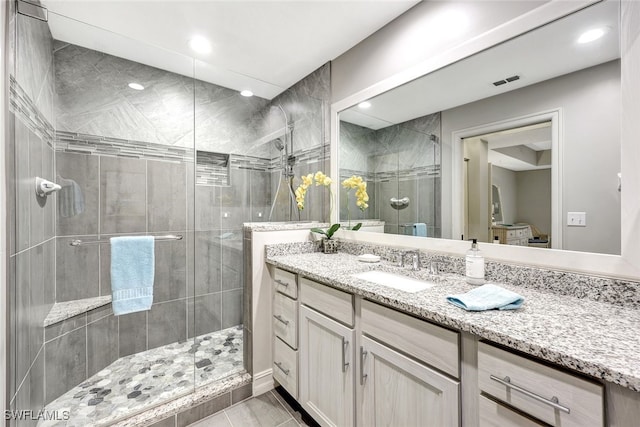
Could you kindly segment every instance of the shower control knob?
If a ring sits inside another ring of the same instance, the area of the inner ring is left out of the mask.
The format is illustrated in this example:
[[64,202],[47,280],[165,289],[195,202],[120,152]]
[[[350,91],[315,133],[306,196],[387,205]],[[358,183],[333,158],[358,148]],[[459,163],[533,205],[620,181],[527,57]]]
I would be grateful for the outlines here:
[[37,196],[41,197],[45,197],[49,194],[56,191],[60,190],[61,186],[57,184],[39,177],[36,177],[36,192]]

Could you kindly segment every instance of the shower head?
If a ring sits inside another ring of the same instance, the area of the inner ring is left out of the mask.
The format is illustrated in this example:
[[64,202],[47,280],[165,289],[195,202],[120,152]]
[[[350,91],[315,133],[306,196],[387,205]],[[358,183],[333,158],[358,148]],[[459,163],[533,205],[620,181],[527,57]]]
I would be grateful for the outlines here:
[[281,151],[284,149],[284,143],[281,138],[277,138],[272,141],[278,150]]

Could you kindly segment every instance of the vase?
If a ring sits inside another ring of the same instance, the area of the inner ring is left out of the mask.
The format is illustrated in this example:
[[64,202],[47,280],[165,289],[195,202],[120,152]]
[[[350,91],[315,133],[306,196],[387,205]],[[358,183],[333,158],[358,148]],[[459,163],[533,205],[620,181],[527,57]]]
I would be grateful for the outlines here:
[[327,254],[331,254],[339,252],[338,251],[338,241],[330,239],[323,239],[322,242],[322,247],[323,253]]

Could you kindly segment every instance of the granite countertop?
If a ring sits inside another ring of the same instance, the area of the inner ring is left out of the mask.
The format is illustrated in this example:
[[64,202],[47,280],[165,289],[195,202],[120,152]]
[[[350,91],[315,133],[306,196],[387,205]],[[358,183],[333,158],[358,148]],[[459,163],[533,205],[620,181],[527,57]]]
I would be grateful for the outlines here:
[[471,333],[477,336],[585,374],[611,382],[640,392],[640,336],[637,332],[640,325],[640,310],[584,299],[559,295],[538,290],[498,283],[505,288],[518,293],[525,298],[524,306],[514,311],[500,311],[468,312],[446,302],[446,295],[464,293],[474,288],[458,275],[439,275],[437,286],[415,293],[408,293],[351,277],[352,274],[370,270],[397,272],[418,278],[431,278],[425,270],[417,272],[396,267],[384,261],[373,264],[359,262],[356,256],[342,253],[329,255],[317,252],[291,255],[267,256],[267,263],[299,274],[303,276],[384,304],[446,326]]

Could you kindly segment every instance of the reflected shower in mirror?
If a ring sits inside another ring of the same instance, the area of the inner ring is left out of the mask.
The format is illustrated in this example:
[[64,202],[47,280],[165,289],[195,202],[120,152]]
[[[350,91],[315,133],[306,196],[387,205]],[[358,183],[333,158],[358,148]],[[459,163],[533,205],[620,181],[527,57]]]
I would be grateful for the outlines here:
[[[373,208],[364,213],[367,217],[385,220],[385,232],[413,234],[414,225],[425,223],[427,236],[454,239],[477,237],[481,242],[494,240],[497,225],[524,237],[513,244],[609,254],[620,254],[621,195],[618,191],[617,175],[620,170],[620,95],[619,1],[603,1],[422,77],[340,112],[338,158],[341,177],[356,173],[368,178]],[[580,34],[594,28],[604,28],[602,37],[587,43],[579,43]],[[586,223],[578,226],[567,221],[568,212],[586,213]],[[395,209],[390,200],[409,199],[407,208]],[[500,207],[495,207],[492,185],[500,189]],[[474,148],[468,142],[474,139],[484,141]],[[340,205],[341,220],[345,219],[345,208]],[[513,139],[524,129],[521,140]],[[470,149],[480,158],[469,157]]]

